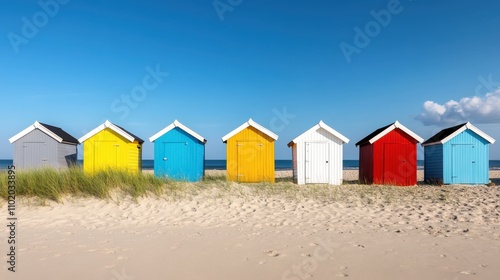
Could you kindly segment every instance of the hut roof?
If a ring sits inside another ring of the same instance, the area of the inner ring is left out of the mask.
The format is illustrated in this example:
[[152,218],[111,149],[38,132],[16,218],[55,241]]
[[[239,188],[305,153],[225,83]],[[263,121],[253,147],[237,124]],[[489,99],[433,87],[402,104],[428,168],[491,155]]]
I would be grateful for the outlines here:
[[173,120],[175,121],[154,135],[149,138],[149,142],[153,142],[160,137],[169,131],[177,127],[181,129],[195,138],[204,143],[208,141],[200,135],[195,132],[182,124],[177,120]]
[[291,147],[293,144],[298,142],[301,137],[319,129],[320,128],[324,129],[326,131],[335,137],[339,139],[344,143],[348,143],[349,139],[344,136],[329,126],[325,124],[321,119],[320,122],[311,128],[294,139],[288,143],[288,147]]
[[400,129],[420,143],[423,142],[423,139],[413,132],[397,121],[393,123],[378,129],[359,141],[354,145],[358,146],[368,144],[372,144],[393,130],[397,128],[399,128]]
[[104,123],[97,127],[80,138],[77,140],[81,143],[82,143],[91,137],[103,130],[107,128],[109,128],[125,138],[129,141],[131,142],[138,141],[141,145],[144,141],[143,140],[125,129],[106,120]]
[[10,143],[12,143],[18,140],[26,135],[37,128],[46,134],[60,143],[65,142],[65,143],[78,144],[78,140],[72,136],[62,129],[58,127],[46,124],[35,121],[36,122],[25,129],[9,139]]
[[241,125],[237,128],[226,135],[222,137],[222,140],[225,144],[228,139],[232,137],[246,128],[251,126],[265,134],[276,141],[278,139],[278,135],[277,135],[259,124],[254,121],[250,118],[249,120]]
[[469,129],[487,141],[492,144],[496,141],[494,139],[474,126],[469,122],[447,128],[440,131],[426,141],[422,143],[422,146],[427,146],[441,144],[445,143],[467,129]]

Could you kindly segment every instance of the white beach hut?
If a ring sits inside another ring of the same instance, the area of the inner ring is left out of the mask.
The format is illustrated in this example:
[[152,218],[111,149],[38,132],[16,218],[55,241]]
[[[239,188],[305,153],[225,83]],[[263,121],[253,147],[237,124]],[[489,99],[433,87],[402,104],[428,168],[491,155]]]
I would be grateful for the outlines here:
[[320,122],[290,142],[287,146],[292,148],[293,176],[295,183],[300,184],[322,183],[336,185],[342,184],[343,178],[343,144],[350,142],[347,138],[321,121]]

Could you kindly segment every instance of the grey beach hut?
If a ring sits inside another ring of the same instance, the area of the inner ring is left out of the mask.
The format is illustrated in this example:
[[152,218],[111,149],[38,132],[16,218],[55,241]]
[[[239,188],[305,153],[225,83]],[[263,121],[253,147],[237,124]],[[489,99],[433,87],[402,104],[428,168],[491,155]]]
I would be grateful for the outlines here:
[[13,144],[13,163],[17,169],[23,170],[49,167],[59,169],[65,169],[77,163],[77,150],[78,140],[60,128],[58,127],[40,123],[37,121],[8,140]]

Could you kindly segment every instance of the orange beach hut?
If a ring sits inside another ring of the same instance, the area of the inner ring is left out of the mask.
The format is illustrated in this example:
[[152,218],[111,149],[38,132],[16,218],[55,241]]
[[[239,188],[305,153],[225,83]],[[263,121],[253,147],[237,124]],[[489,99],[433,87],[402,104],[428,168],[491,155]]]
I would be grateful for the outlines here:
[[227,179],[231,181],[244,182],[275,182],[274,142],[278,139],[277,135],[250,119],[223,137],[222,140],[226,144],[226,159]]

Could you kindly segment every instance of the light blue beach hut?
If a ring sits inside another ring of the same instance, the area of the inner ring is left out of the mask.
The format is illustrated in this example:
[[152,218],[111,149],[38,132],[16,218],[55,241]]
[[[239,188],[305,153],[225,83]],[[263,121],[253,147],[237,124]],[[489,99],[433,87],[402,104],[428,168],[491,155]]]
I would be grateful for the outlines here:
[[205,145],[206,141],[203,137],[193,131],[176,120],[175,121],[148,139],[154,143],[154,174],[158,177],[167,177],[174,180],[191,181],[200,181],[204,175]]
[[426,182],[431,183],[456,184],[485,184],[489,183],[489,144],[493,144],[495,140],[468,122],[456,126],[444,129],[437,133],[422,144],[424,148],[424,177]]

